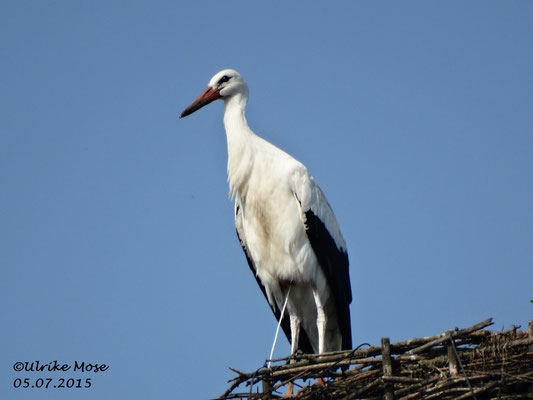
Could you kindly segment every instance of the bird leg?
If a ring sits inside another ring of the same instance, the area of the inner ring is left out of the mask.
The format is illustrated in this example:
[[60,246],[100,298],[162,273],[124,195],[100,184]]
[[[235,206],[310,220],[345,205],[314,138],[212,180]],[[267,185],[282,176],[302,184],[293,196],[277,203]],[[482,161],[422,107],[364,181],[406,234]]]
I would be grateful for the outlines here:
[[291,356],[295,354],[298,348],[299,335],[300,329],[300,322],[301,324],[300,318],[296,315],[290,315],[290,319],[291,339]]
[[293,396],[294,386],[293,382],[291,380],[287,385],[287,389],[283,397],[286,398],[292,397]]
[[315,285],[312,285],[312,290],[316,306],[317,312],[317,318],[316,322],[317,324],[319,344],[319,354],[322,354],[324,352],[325,342],[325,335],[326,331],[327,319],[321,300]]
[[[290,313],[290,318],[291,340],[291,356],[295,354],[298,348],[298,345],[300,329],[301,320],[298,315]],[[294,385],[291,380],[287,385],[287,389],[284,397],[290,397],[293,395]],[[293,360],[289,361],[293,363]]]

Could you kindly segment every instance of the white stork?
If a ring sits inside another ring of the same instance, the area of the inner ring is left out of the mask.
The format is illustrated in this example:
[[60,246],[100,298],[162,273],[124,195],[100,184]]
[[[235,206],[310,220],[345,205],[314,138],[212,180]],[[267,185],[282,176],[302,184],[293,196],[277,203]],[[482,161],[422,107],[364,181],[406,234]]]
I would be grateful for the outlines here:
[[245,116],[245,109],[248,97],[248,86],[236,70],[226,69],[216,74],[210,81],[207,88],[181,113],[180,118],[187,116],[218,98],[224,101],[224,120],[228,150],[228,178],[231,196],[235,199],[235,222],[237,233],[251,270],[277,319],[281,319],[281,311],[285,302],[289,318],[282,318],[282,327],[291,345],[292,355],[299,349],[305,353],[320,353],[352,348],[350,313],[349,307],[352,298],[346,245],[333,212],[323,193],[304,165],[280,149],[258,136],[249,128]]

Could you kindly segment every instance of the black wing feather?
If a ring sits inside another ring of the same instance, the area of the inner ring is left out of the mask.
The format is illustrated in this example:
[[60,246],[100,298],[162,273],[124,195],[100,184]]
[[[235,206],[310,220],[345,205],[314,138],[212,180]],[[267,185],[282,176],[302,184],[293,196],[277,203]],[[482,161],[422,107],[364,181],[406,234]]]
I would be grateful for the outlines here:
[[325,275],[336,304],[337,317],[342,337],[342,349],[347,350],[352,349],[351,323],[349,306],[352,300],[351,287],[349,273],[349,262],[347,252],[338,248],[334,240],[323,222],[314,214],[312,210],[305,211],[306,224],[305,224],[307,236],[319,263]]

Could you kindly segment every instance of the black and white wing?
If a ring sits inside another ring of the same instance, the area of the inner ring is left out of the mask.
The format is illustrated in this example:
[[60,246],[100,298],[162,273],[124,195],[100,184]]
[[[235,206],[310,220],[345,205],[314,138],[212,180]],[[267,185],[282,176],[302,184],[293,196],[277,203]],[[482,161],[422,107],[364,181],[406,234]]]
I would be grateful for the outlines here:
[[346,245],[341,233],[335,216],[325,196],[313,178],[303,166],[294,171],[291,181],[293,193],[300,207],[301,215],[309,241],[327,281],[328,286],[334,297],[337,320],[342,338],[342,349],[352,349],[351,328],[351,323],[349,306],[352,300],[352,296],[349,272],[349,263]]

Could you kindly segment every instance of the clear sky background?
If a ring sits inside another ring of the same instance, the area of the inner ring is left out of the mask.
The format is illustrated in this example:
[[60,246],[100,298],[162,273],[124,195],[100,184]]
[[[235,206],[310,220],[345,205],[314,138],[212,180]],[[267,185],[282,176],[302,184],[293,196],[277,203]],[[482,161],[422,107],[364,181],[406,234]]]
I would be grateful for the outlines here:
[[[227,367],[250,371],[260,367],[268,355],[277,324],[250,271],[236,237],[226,179],[226,148],[220,101],[181,121],[177,115],[204,89],[211,76],[223,68],[236,68],[250,85],[247,119],[253,130],[305,163],[329,198],[348,245],[354,301],[351,308],[354,343],[379,344],[380,337],[389,336],[392,342],[468,326],[493,316],[496,330],[522,324],[533,318],[533,65],[533,1],[280,2],[106,1],[3,1],[0,16],[0,262],[1,268],[0,399],[166,399],[218,397],[228,386],[226,381],[234,375]],[[16,373],[12,367],[16,361],[72,363],[76,360],[111,365],[102,373]],[[15,378],[93,378],[90,389],[13,389]],[[275,355],[288,355],[289,346],[283,337]]]

